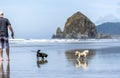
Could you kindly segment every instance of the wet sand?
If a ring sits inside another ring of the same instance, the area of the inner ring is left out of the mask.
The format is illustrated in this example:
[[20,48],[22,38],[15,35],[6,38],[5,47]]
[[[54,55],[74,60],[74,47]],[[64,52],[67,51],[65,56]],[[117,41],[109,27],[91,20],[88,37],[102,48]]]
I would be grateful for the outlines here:
[[[25,44],[19,45],[18,45],[15,44],[11,45],[11,52],[10,54],[11,60],[12,61],[8,62],[5,60],[2,62],[0,62],[0,78],[119,78],[120,76],[120,60],[119,62],[120,56],[120,47],[115,47],[99,48],[95,48],[94,50],[94,45],[91,50],[88,45],[88,47],[81,48],[81,45],[79,44],[58,44],[46,45],[46,43],[43,47],[43,44],[39,45],[27,46],[22,46]],[[82,60],[76,60],[76,56],[75,58],[74,53],[77,50],[82,50],[87,49],[91,51],[92,54],[92,51],[96,52],[92,55],[88,55],[90,56],[85,60],[81,61]],[[39,61],[36,57],[36,52],[31,51],[34,50],[38,50],[36,49],[40,49],[44,52],[48,54],[48,57],[43,60],[39,59]],[[79,47],[76,46],[80,45],[79,46]],[[6,58],[5,54],[4,55]],[[67,51],[67,55],[66,53]]]

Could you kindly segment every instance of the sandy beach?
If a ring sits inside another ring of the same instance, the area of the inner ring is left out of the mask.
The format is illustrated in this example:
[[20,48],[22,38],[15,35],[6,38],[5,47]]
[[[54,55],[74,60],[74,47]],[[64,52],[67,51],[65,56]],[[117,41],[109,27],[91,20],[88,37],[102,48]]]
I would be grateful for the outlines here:
[[[10,54],[11,60],[10,62],[6,61],[6,59],[5,57],[3,62],[0,62],[0,78],[80,78],[78,77],[85,78],[119,78],[120,76],[120,60],[119,62],[120,56],[120,50],[119,41],[117,42],[112,41],[114,42],[108,42],[104,43],[100,42],[100,43],[92,42],[82,43],[84,42],[77,44],[79,43],[49,43],[31,42],[24,43],[26,42],[20,43],[12,43],[10,44],[11,48],[11,52]],[[85,50],[83,49],[87,49],[89,50],[91,54],[88,56],[87,60],[82,61],[80,60],[76,60],[76,56],[75,58],[74,53],[77,50]],[[39,49],[41,49],[41,51],[47,53],[48,55],[48,57],[43,60],[39,59],[39,61],[36,56],[36,51]],[[115,46],[111,46],[112,43]]]

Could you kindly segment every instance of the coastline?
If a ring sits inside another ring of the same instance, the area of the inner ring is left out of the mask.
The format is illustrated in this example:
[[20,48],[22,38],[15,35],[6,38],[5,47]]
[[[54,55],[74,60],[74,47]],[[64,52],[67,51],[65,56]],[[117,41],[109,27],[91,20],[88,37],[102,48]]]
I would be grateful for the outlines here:
[[13,42],[29,42],[27,43],[31,42],[35,42],[46,43],[58,43],[56,42],[61,43],[74,43],[87,42],[117,42],[118,41],[119,43],[120,39],[10,39],[8,40],[12,43]]

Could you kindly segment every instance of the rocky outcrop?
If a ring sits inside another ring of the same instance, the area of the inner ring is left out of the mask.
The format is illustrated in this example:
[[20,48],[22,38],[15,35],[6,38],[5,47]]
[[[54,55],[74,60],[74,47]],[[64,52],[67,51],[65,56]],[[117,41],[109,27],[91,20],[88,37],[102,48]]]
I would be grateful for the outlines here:
[[58,27],[56,31],[56,35],[53,35],[52,39],[53,38],[64,38],[64,35],[60,27]]
[[66,23],[65,24],[63,32],[60,28],[57,28],[56,33],[52,38],[64,38],[68,39],[72,38],[76,39],[87,38],[95,38],[97,34],[95,24],[90,21],[86,16],[79,12],[76,13],[72,15],[72,16],[68,18]]

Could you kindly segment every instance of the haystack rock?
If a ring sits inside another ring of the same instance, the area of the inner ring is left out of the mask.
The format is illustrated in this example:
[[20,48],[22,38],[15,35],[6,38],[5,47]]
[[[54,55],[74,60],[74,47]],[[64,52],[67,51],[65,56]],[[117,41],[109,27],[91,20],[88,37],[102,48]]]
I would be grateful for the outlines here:
[[57,28],[56,33],[52,38],[55,38],[62,39],[60,38],[65,39],[74,39],[89,38],[95,38],[97,34],[96,29],[96,28],[95,24],[90,21],[86,16],[79,12],[76,13],[72,15],[72,16],[68,18],[66,23],[65,24],[63,32],[60,27]]

